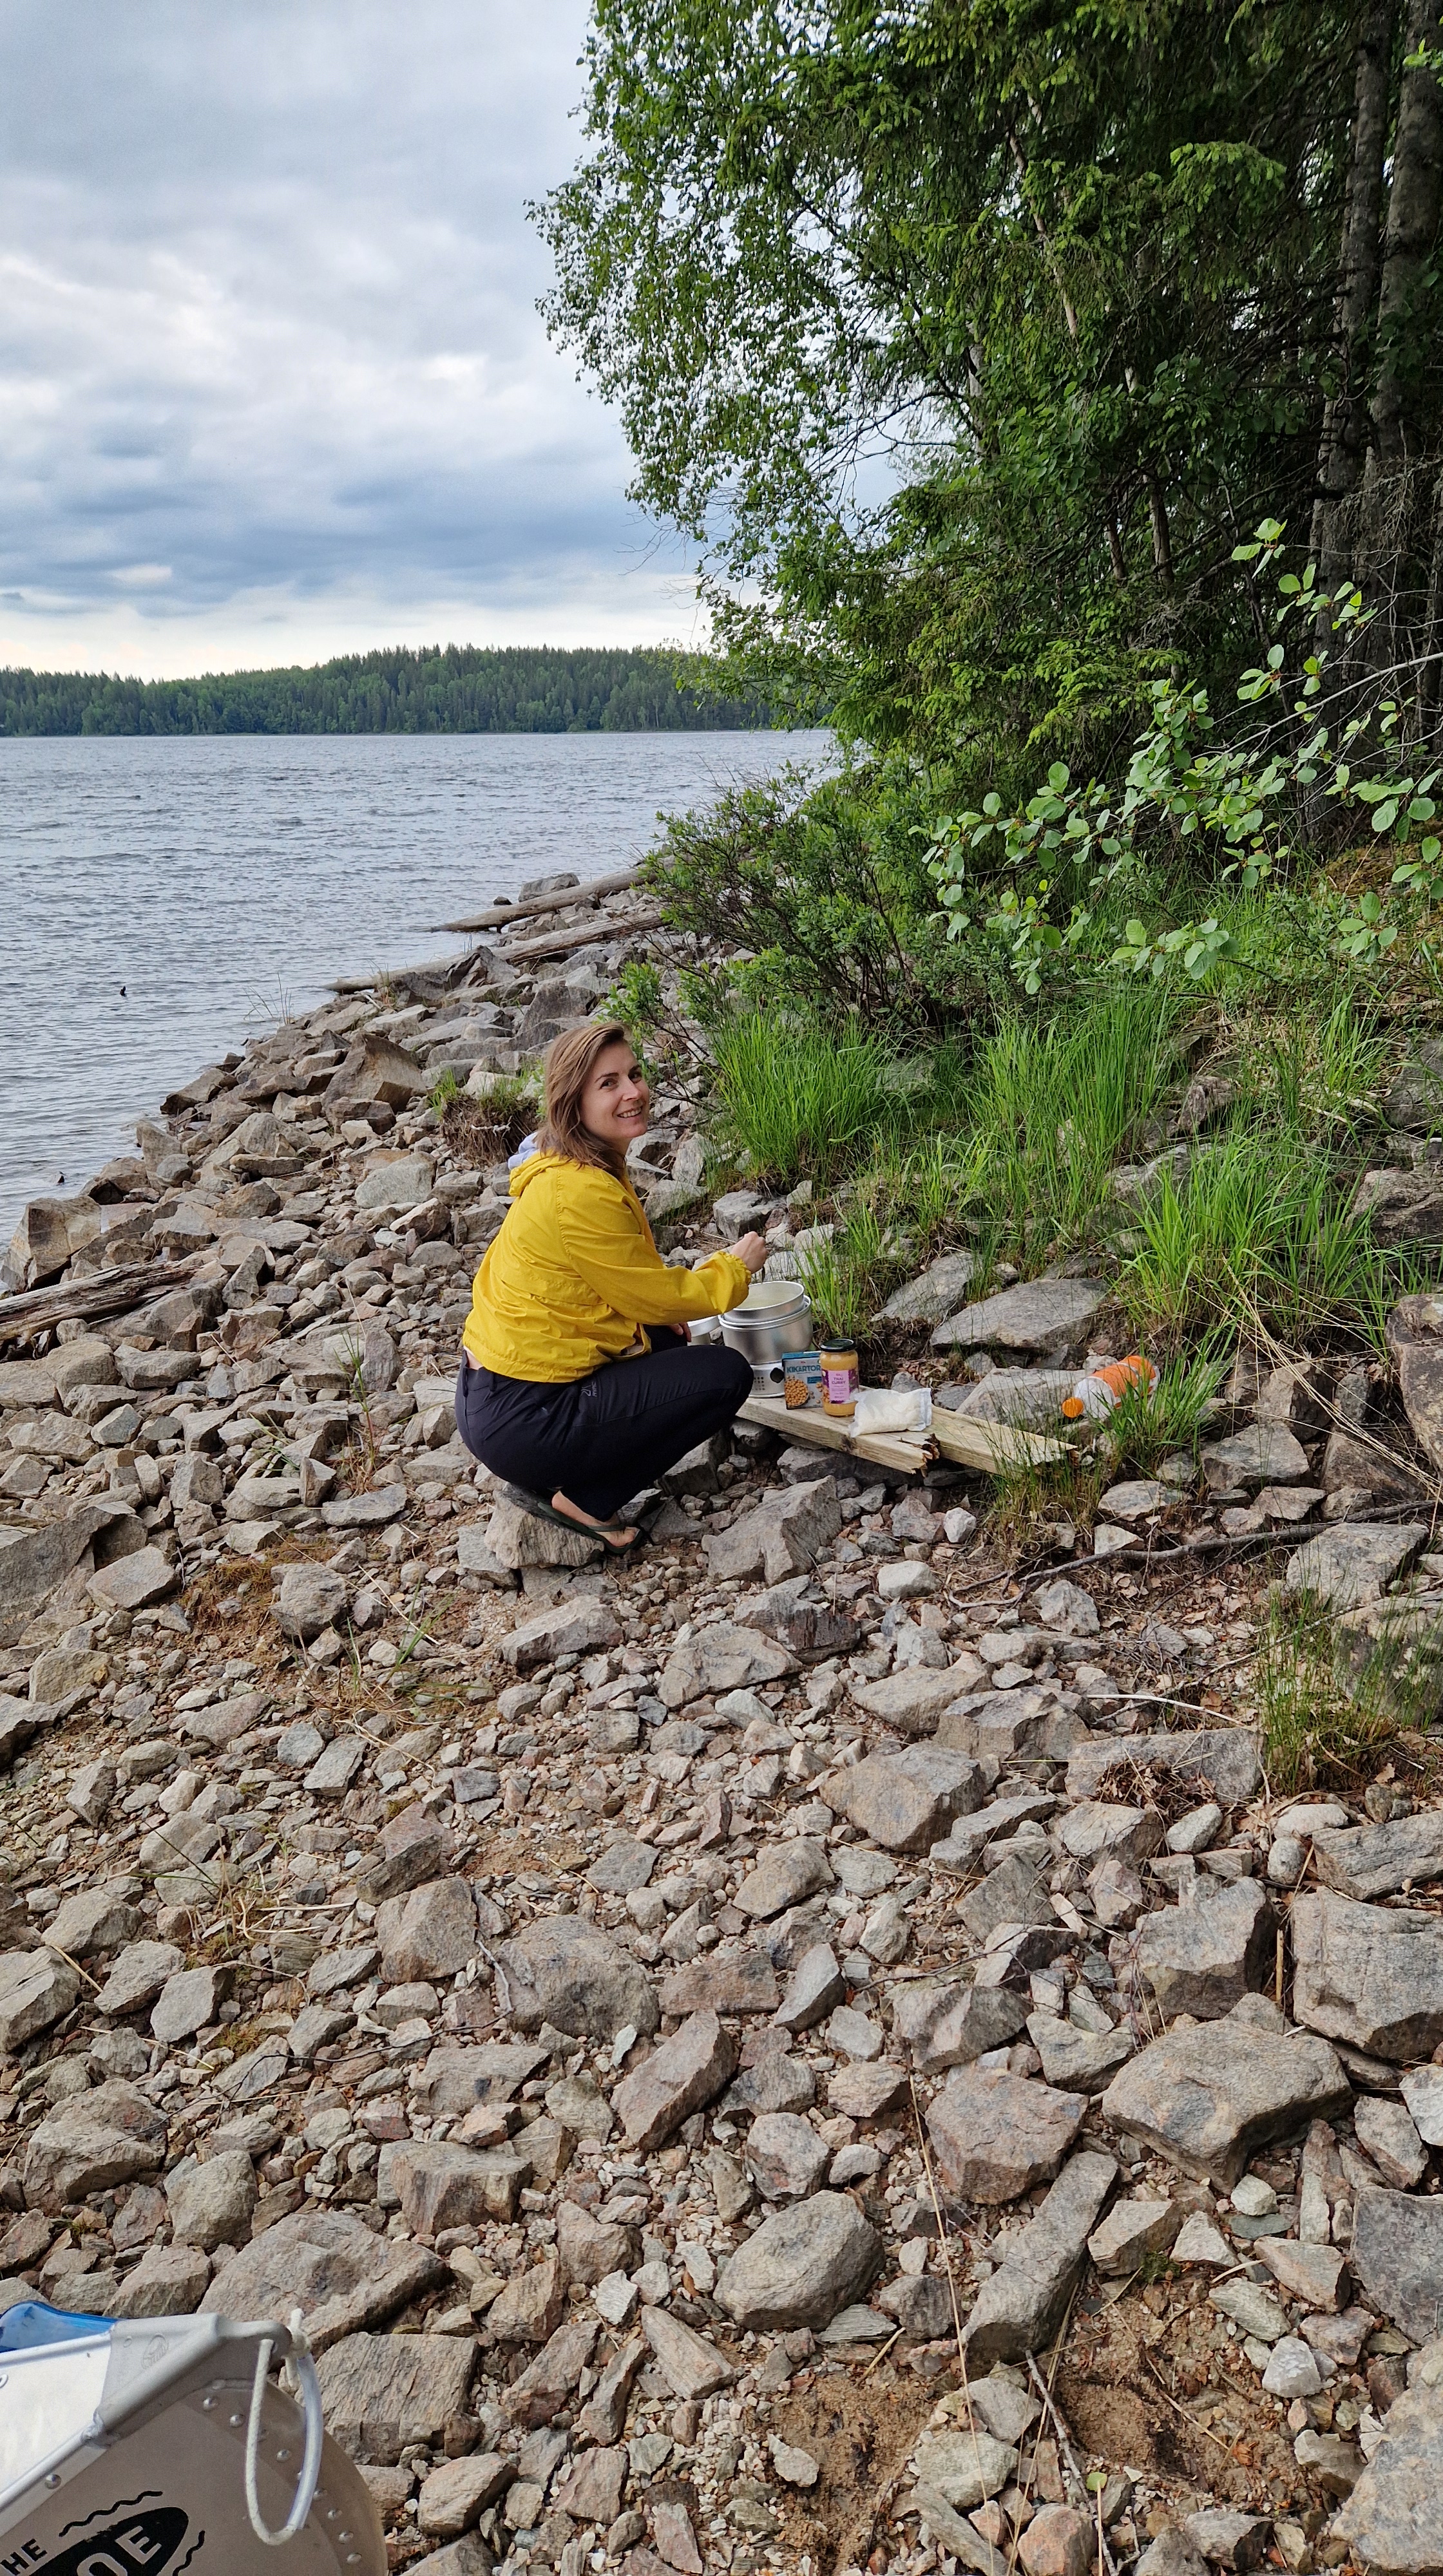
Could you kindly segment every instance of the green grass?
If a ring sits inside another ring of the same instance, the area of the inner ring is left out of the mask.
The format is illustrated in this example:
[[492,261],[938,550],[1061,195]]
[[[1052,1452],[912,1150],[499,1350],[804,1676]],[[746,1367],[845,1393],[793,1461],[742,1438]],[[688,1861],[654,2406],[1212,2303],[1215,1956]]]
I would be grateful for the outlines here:
[[865,1142],[904,1122],[907,1098],[892,1086],[892,1055],[880,1039],[755,1011],[740,1014],[720,1030],[714,1046],[718,1123],[723,1143],[759,1179],[791,1187],[805,1174],[822,1183],[834,1178]]
[[1299,1010],[1276,1011],[1244,1022],[1239,1033],[1239,1090],[1248,1115],[1293,1137],[1350,1139],[1376,1119],[1371,1105],[1383,1076],[1387,1044],[1373,1029],[1375,1014],[1360,996],[1346,993],[1324,1013]]
[[[1056,1253],[1074,1250],[1111,1222],[1110,1172],[1139,1144],[1176,1068],[1171,1012],[1155,990],[1126,986],[1117,994],[1045,1023],[1014,1014],[983,1038],[969,1062],[951,1045],[936,1051],[925,1086],[887,1095],[874,1120],[870,1158],[860,1162],[843,1198],[836,1236],[807,1263],[808,1290],[827,1331],[864,1332],[891,1289],[948,1248],[965,1245],[977,1260],[971,1294],[984,1294],[993,1263],[1005,1255],[1030,1272]],[[786,1095],[776,1117],[797,1134],[795,1056],[778,1050],[772,1025],[754,1020],[748,1029],[747,1048],[775,1052],[769,1081],[755,1068],[753,1104]],[[809,1044],[841,1054],[832,1041],[813,1038]]]
[[1127,1471],[1146,1478],[1163,1458],[1183,1450],[1195,1458],[1208,1410],[1231,1366],[1234,1347],[1231,1334],[1213,1332],[1199,1344],[1153,1362],[1158,1368],[1158,1384],[1150,1396],[1139,1386],[1128,1387],[1103,1426],[1103,1438],[1118,1476]]
[[1109,1199],[1113,1167],[1144,1151],[1144,1132],[1161,1105],[1176,1068],[1175,1010],[1154,986],[1128,985],[1043,1024],[1015,1014],[982,1044],[961,1093],[956,1144],[958,1172],[1001,1249],[1027,1269],[1086,1240]]
[[1287,1796],[1302,1788],[1349,1785],[1372,1773],[1382,1749],[1404,1723],[1416,1723],[1421,1715],[1416,1676],[1421,1669],[1410,1643],[1390,1639],[1367,1647],[1352,1666],[1336,1621],[1324,1605],[1310,1595],[1279,1595],[1273,1601],[1255,1670],[1265,1773],[1273,1796]]
[[872,1327],[872,1320],[898,1265],[886,1257],[881,1229],[874,1209],[858,1201],[848,1210],[831,1239],[798,1256],[797,1269],[813,1310],[815,1338],[866,1338]]
[[1132,1213],[1132,1234],[1140,1239],[1119,1281],[1121,1299],[1136,1332],[1173,1346],[1187,1332],[1222,1326],[1273,1334],[1296,1344],[1340,1326],[1365,1325],[1370,1335],[1399,1290],[1373,1242],[1369,1221],[1346,1213],[1352,1186],[1339,1178],[1327,1153],[1277,1127],[1238,1128],[1199,1150],[1180,1184],[1169,1175]]

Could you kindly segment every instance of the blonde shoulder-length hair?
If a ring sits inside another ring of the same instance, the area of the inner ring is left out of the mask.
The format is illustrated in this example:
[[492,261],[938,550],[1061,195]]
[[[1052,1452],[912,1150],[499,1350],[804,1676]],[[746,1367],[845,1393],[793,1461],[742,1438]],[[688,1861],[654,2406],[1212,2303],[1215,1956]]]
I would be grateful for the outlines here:
[[630,1046],[629,1033],[621,1023],[589,1025],[561,1033],[547,1048],[543,1061],[545,1092],[545,1117],[537,1137],[538,1151],[561,1155],[576,1163],[620,1175],[625,1160],[589,1133],[582,1123],[582,1097],[601,1054],[617,1044]]

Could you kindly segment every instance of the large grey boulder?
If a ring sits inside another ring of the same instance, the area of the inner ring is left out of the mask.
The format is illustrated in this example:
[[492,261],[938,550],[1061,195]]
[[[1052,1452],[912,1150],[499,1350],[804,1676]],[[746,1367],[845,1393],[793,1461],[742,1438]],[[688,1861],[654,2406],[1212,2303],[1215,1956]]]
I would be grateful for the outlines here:
[[383,2323],[401,2307],[447,2278],[444,2265],[428,2249],[379,2237],[350,2212],[311,2205],[276,2222],[234,2255],[211,2283],[201,2303],[203,2311],[238,2320],[285,2315],[299,2305],[313,2349],[321,2349],[328,2340]]
[[1205,1781],[1219,1803],[1225,1807],[1244,1803],[1253,1796],[1261,1778],[1260,1741],[1257,1729],[1239,1727],[1203,1729],[1128,1737],[1122,1745],[1113,1736],[1093,1737],[1069,1757],[1066,1785],[1069,1800],[1092,1798],[1102,1777],[1122,1759],[1158,1773]]
[[704,1541],[710,1574],[714,1581],[761,1579],[771,1588],[799,1573],[810,1573],[841,1529],[840,1506],[834,1477],[825,1476],[768,1494],[757,1508],[726,1530]]
[[1018,1428],[1056,1427],[1060,1424],[1062,1402],[1071,1395],[1076,1376],[1076,1369],[1010,1368],[997,1366],[978,1382],[956,1391],[946,1391],[952,1400],[944,1407],[966,1418]]
[[27,2205],[56,2214],[64,2203],[76,2201],[158,2171],[164,2160],[167,2132],[166,2114],[128,2082],[114,2079],[64,2102],[33,2130],[24,2156],[23,2183]]
[[952,1818],[944,1838],[931,1844],[928,1854],[930,1868],[959,1876],[970,1876],[988,1847],[1011,1836],[1019,1824],[1039,1820],[1051,1814],[1058,1802],[1051,1791],[1023,1791],[993,1801],[968,1814]]
[[219,2244],[238,2245],[247,2238],[257,2198],[255,2174],[249,2154],[240,2148],[221,2150],[202,2163],[193,2156],[182,2160],[166,2177],[165,2192],[170,2211],[174,2243],[212,2252]]
[[1403,1524],[1337,1523],[1296,1551],[1287,1562],[1284,1579],[1287,1590],[1313,1595],[1334,1609],[1347,1609],[1377,1598],[1428,1542],[1428,1523],[1420,1521]]
[[1219,1490],[1240,1484],[1279,1485],[1302,1482],[1308,1475],[1307,1455],[1296,1438],[1281,1422],[1259,1420],[1222,1442],[1203,1447],[1199,1457],[1209,1483]]
[[913,1737],[932,1736],[944,1711],[963,1694],[974,1688],[980,1667],[971,1660],[944,1670],[917,1664],[877,1681],[853,1687],[852,1697],[869,1714],[901,1734]]
[[1434,1038],[1422,1037],[1413,1039],[1408,1057],[1382,1100],[1383,1114],[1389,1125],[1406,1133],[1429,1134],[1443,1129],[1443,1044]]
[[1133,2053],[1134,2041],[1126,2025],[1103,2032],[1083,2031],[1059,2016],[1039,2011],[1027,2016],[1027,2035],[1041,2058],[1045,2083],[1065,2092],[1093,2094],[1101,2092],[1120,2065]]
[[277,1621],[284,1633],[302,1642],[310,1642],[343,1615],[348,1603],[348,1590],[344,1577],[325,1565],[306,1562],[287,1566],[282,1574],[276,1606]]
[[1443,2391],[1419,2386],[1396,2398],[1385,2419],[1381,2439],[1331,2526],[1332,2538],[1349,2544],[1353,2561],[1389,2576],[1436,2576],[1443,2567]]
[[476,1955],[476,1915],[474,1895],[469,1880],[453,1875],[427,1882],[404,1896],[386,1900],[377,1911],[376,1930],[382,1945],[381,1975],[387,1985],[401,1985],[454,1976]]
[[820,2192],[766,2220],[740,2247],[718,2280],[716,2299],[741,2330],[822,2327],[867,2289],[883,2260],[883,2242],[846,2193]]
[[24,1533],[0,1550],[0,1644],[13,1644],[29,1621],[71,1573],[144,1546],[147,1536],[139,1519],[120,1501],[87,1500],[66,1513],[65,1517]]
[[1436,1467],[1443,1467],[1443,1299],[1428,1293],[1403,1298],[1389,1317],[1385,1335],[1398,1369],[1401,1394],[1410,1425],[1420,1445]]
[[1107,2121],[1200,2180],[1213,2180],[1231,2189],[1258,2148],[1314,2119],[1327,2119],[1351,2106],[1351,2088],[1338,2060],[1326,2042],[1292,2030],[1262,1997],[1249,1996],[1219,2021],[1176,2029],[1143,2049],[1120,2072],[1101,2099]]
[[80,1993],[80,1977],[67,1961],[47,1949],[0,1953],[0,2048],[12,2052],[59,2020],[73,2007]]
[[196,2310],[210,2280],[210,2264],[204,2252],[194,2246],[175,2244],[166,2247],[153,2244],[147,2248],[138,2265],[121,2279],[108,2302],[108,2315],[121,2320],[137,2320],[190,2314]]
[[96,1997],[96,2009],[110,2016],[125,2015],[154,2003],[171,1979],[183,1969],[183,1954],[174,1943],[143,1940],[129,1944],[113,1962],[110,1974]]
[[1179,1904],[1147,1915],[1138,1930],[1137,1963],[1167,2021],[1186,2013],[1200,2020],[1212,2020],[1231,2010],[1245,1992],[1259,1990],[1272,1973],[1275,1955],[1274,1921],[1263,1888],[1251,1877],[1227,1884],[1203,1875],[1181,1892]]
[[976,1256],[969,1251],[954,1251],[933,1262],[924,1272],[894,1292],[882,1308],[880,1322],[937,1324],[956,1310],[976,1272]]
[[714,2099],[736,2070],[737,2046],[713,2011],[697,2011],[616,2087],[611,2103],[631,2147],[641,2154],[662,2146],[688,2116]]
[[890,1851],[922,1851],[942,1837],[955,1817],[973,1812],[982,1802],[986,1782],[979,1765],[965,1754],[919,1743],[898,1753],[871,1756],[828,1782],[828,1802],[873,1841]]
[[164,1599],[180,1585],[180,1566],[158,1546],[152,1544],[99,1568],[91,1577],[89,1587],[92,1596],[109,1610],[135,1611]]
[[715,2392],[735,2379],[736,2372],[714,2344],[660,2306],[645,2309],[640,2320],[643,2336],[665,2378],[681,2401],[692,2402]]
[[514,2216],[519,2194],[532,2169],[530,2160],[510,2147],[477,2151],[448,2138],[389,2142],[383,2146],[377,2170],[378,2202],[384,2209],[398,2204],[407,2227],[415,2234],[433,2239],[442,2229],[485,2226],[489,2222],[508,2221]]
[[1054,1922],[1050,1893],[1050,1855],[1044,1854],[1044,1866],[1019,1850],[1006,1856],[957,1907],[960,1918],[975,1940],[984,1944],[1002,1924],[1044,1925]]
[[957,2198],[989,2204],[1003,2203],[1055,2176],[1074,2143],[1088,2106],[1084,2095],[1058,2092],[1046,2084],[1002,2069],[965,2068],[953,2074],[928,2109],[926,2123],[937,2165],[949,2191]]
[[503,1654],[520,1676],[550,1664],[563,1654],[591,1654],[621,1645],[622,1633],[614,1614],[605,1601],[592,1595],[564,1601],[518,1625],[503,1641]]
[[1313,1838],[1314,1864],[1319,1884],[1363,1901],[1394,1893],[1409,1883],[1424,1883],[1443,1876],[1443,1810],[1431,1809],[1387,1823],[1365,1825],[1340,1831],[1319,1831]]
[[734,1900],[739,1909],[757,1921],[765,1921],[830,1886],[834,1877],[823,1845],[808,1836],[772,1845],[762,1853],[757,1865],[742,1881]]
[[1422,1910],[1366,1905],[1327,1890],[1294,1898],[1291,1923],[1295,1961],[1294,2014],[1302,2025],[1379,2057],[1405,2062],[1428,2056],[1443,2040],[1443,1920]]
[[1101,2152],[1073,2155],[1053,2184],[1036,2215],[1009,2245],[997,2270],[981,2287],[964,2330],[969,2368],[998,2361],[1016,2362],[1048,2343],[1059,2326],[1087,2248],[1117,2176],[1115,2159]]
[[44,1939],[54,1951],[70,1959],[85,1959],[97,1952],[114,1949],[131,1940],[140,1919],[127,1896],[113,1888],[102,1886],[78,1890],[63,1902],[45,1926]]
[[227,1968],[206,1965],[180,1971],[168,1979],[153,2009],[150,2025],[153,2037],[168,2045],[177,2045],[217,2021],[220,2004],[229,1994],[232,1980]]
[[[935,1741],[941,1746],[970,1753],[977,1760],[1010,1769],[1018,1760],[1060,1762],[1097,1739],[1091,1736],[1083,1718],[1064,1704],[1054,1685],[1048,1683],[993,1690],[974,1688],[947,1710],[936,1726]],[[1116,1762],[1115,1740],[1108,1739]]]
[[1439,2305],[1443,2295],[1443,2199],[1364,2186],[1357,2191],[1351,2267],[1362,2291],[1412,2342],[1420,2346],[1435,2339],[1440,2325]]
[[674,1651],[663,1668],[657,1686],[657,1696],[669,1710],[677,1710],[702,1696],[758,1687],[781,1679],[798,1668],[795,1656],[761,1630],[723,1622],[703,1629]]
[[326,2424],[334,2440],[353,2455],[363,2447],[373,2461],[395,2462],[403,2448],[413,2444],[440,2445],[449,2421],[465,2414],[479,2346],[471,2336],[354,2334],[345,2337],[320,2358],[318,2367]]
[[1379,1506],[1408,1505],[1418,1512],[1426,1509],[1428,1498],[1427,1477],[1400,1457],[1395,1450],[1384,1448],[1376,1437],[1335,1427],[1328,1438],[1320,1471],[1320,1484],[1327,1498],[1347,1490],[1350,1504],[1341,1517],[1356,1521],[1363,1517],[1356,1507],[1358,1497],[1366,1496]]
[[628,2024],[644,2036],[656,2031],[660,2015],[656,1991],[641,1964],[610,1935],[575,1916],[538,1917],[495,1949],[507,1989],[503,2004],[515,2026],[523,2032],[539,2028],[544,2021],[576,2038],[612,2039]]
[[1082,1357],[1087,1345],[1089,1326],[1110,1293],[1104,1283],[1092,1280],[1044,1279],[1017,1285],[967,1307],[940,1323],[930,1338],[936,1350],[998,1348],[1059,1363]]
[[[564,1530],[503,1495],[496,1503],[483,1532],[473,1523],[462,1534],[462,1571],[489,1572],[493,1565],[512,1575],[527,1569],[578,1569],[598,1561],[603,1543],[577,1531]],[[485,1553],[472,1560],[473,1546]]]
[[1023,2029],[1027,2015],[1026,1997],[1002,1985],[980,1986],[953,1979],[910,1979],[895,1986],[892,1999],[894,2036],[910,2046],[914,2065],[921,2074],[934,2074],[970,2063],[995,2048],[1007,2045]]

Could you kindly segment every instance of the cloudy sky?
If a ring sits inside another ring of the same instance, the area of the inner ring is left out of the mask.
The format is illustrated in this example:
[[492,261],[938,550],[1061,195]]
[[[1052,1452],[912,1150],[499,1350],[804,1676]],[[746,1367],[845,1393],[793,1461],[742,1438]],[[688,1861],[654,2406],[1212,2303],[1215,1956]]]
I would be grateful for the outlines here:
[[8,0],[0,19],[0,663],[169,675],[308,659],[383,643],[647,641],[696,633],[686,561],[626,504],[627,457],[617,426],[548,344],[534,309],[549,263],[523,209],[573,164],[585,0],[223,0]]

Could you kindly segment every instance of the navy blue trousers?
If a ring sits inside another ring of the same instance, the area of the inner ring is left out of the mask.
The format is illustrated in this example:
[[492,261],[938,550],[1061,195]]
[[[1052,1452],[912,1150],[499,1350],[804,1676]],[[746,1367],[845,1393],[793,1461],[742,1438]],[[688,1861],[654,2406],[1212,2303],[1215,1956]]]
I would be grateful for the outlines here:
[[605,1364],[579,1380],[553,1385],[506,1378],[463,1358],[454,1401],[458,1428],[469,1451],[498,1476],[548,1500],[558,1490],[589,1516],[608,1517],[713,1432],[731,1422],[752,1390],[752,1368],[741,1355],[719,1344],[691,1347],[665,1328],[649,1328],[654,1347],[645,1357]]

